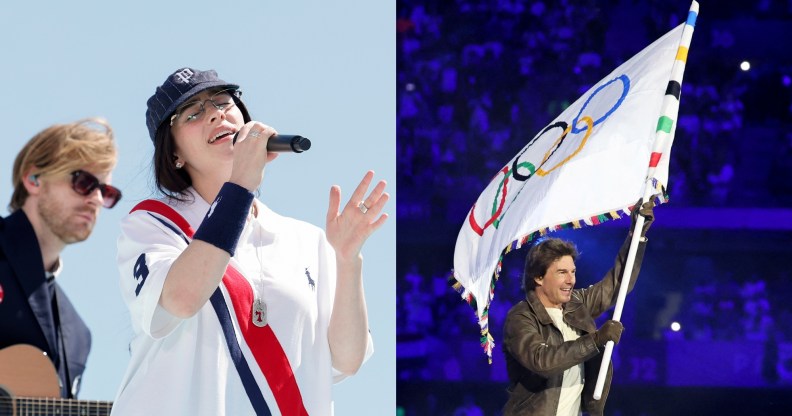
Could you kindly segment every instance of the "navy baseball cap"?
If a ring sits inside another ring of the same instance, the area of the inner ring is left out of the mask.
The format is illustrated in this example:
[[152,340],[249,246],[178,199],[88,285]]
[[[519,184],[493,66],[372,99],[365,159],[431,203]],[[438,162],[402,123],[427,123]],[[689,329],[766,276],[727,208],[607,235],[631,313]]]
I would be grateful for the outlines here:
[[[203,71],[187,67],[177,69],[177,70],[169,76],[161,86],[157,87],[154,94],[147,100],[146,122],[151,140],[154,142],[157,131],[163,122],[167,120],[176,110],[182,104],[192,97],[207,89],[218,87],[222,88],[239,89],[239,85],[229,83],[219,78],[214,70]],[[251,120],[247,110],[239,98],[235,97],[236,104],[242,112],[245,123]]]

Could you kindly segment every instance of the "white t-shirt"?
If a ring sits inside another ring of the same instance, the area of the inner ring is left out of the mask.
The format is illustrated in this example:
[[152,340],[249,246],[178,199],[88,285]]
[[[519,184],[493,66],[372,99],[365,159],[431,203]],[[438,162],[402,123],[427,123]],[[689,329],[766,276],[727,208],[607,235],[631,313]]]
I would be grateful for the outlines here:
[[[257,217],[249,217],[230,265],[240,273],[227,272],[218,290],[197,314],[187,319],[176,318],[157,304],[171,264],[187,246],[189,239],[174,222],[161,215],[144,210],[134,211],[122,220],[118,248],[118,260],[122,295],[129,309],[135,336],[130,345],[131,358],[112,410],[112,415],[234,415],[285,414],[332,415],[331,385],[345,377],[332,368],[327,333],[334,299],[336,279],[335,255],[322,230],[310,224],[278,215],[256,200]],[[191,188],[193,203],[161,199],[182,216],[193,230],[197,229],[210,206]],[[252,306],[255,292],[259,294],[266,306],[266,326],[260,328],[252,324]],[[373,344],[369,335],[366,359],[373,353]]]
[[[577,416],[581,414],[581,396],[584,385],[583,374],[584,376],[584,366],[582,362],[564,371],[559,404],[556,414],[558,416]],[[563,321],[563,310],[558,308],[545,308],[555,324],[560,330],[563,336],[565,342],[578,339],[580,335],[576,330]]]

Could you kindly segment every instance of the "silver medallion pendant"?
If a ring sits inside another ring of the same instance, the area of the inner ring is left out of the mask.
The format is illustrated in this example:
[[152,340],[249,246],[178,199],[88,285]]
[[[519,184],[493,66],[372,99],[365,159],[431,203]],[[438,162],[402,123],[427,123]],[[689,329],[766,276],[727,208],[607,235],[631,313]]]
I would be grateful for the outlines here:
[[252,312],[252,321],[255,326],[259,327],[263,327],[267,325],[267,306],[262,300],[257,298],[253,303]]

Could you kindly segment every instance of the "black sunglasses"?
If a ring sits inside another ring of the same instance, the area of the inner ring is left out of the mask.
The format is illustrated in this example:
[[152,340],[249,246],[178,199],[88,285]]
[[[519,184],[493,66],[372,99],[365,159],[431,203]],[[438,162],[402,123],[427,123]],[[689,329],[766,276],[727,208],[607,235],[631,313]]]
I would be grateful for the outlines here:
[[100,183],[98,179],[93,175],[80,169],[71,173],[72,177],[72,187],[74,191],[81,195],[86,196],[88,195],[98,188],[99,189],[103,199],[103,206],[106,208],[113,208],[122,196],[121,190],[110,185]]

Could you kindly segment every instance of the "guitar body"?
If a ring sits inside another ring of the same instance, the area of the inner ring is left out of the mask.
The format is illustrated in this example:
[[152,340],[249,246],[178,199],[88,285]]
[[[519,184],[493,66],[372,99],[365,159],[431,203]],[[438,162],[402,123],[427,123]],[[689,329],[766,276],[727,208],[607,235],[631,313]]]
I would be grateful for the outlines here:
[[56,369],[49,358],[39,349],[30,345],[21,344],[0,349],[0,416],[28,415],[32,416],[45,415],[81,415],[102,416],[109,415],[113,402],[72,400],[60,398],[59,382]]
[[50,359],[39,349],[30,345],[20,344],[0,349],[0,384],[11,394],[15,396],[44,397],[60,397],[59,383],[56,370]]

